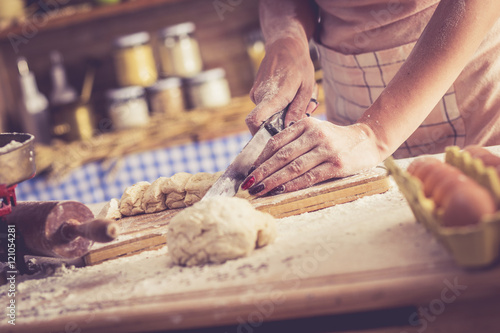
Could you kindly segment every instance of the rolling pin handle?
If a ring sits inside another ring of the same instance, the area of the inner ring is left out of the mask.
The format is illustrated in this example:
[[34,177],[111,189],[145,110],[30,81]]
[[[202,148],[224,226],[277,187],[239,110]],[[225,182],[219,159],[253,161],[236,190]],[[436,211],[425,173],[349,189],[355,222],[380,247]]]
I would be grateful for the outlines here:
[[114,240],[119,235],[119,229],[118,225],[115,221],[103,219],[96,219],[80,224],[78,221],[70,219],[62,224],[60,228],[60,240],[64,242],[69,242],[78,237],[83,237],[93,241],[104,243]]

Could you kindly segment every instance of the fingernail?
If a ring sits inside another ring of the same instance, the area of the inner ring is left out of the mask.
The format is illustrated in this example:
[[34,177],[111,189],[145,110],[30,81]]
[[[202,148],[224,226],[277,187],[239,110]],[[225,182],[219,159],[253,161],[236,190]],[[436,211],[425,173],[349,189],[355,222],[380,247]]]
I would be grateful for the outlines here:
[[311,114],[314,113],[314,112],[317,108],[319,104],[317,101],[310,101],[307,107],[306,112],[307,113]]
[[279,186],[275,188],[268,193],[271,195],[275,195],[283,193],[285,190],[285,186],[283,185],[279,185]]
[[243,189],[241,190],[246,190],[250,188],[255,182],[255,176],[254,178],[253,176],[245,180],[241,187]]
[[264,184],[261,184],[257,185],[257,186],[250,189],[249,192],[250,195],[255,195],[264,190],[265,186]]
[[248,177],[254,170],[255,172],[256,167],[254,166],[252,166],[249,170],[247,174]]
[[291,121],[288,126],[288,127],[294,125],[295,123],[295,121]]

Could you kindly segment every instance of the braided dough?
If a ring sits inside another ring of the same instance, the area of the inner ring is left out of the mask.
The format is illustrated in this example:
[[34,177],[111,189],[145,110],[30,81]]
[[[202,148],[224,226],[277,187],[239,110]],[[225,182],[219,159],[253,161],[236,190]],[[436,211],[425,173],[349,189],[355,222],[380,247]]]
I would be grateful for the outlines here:
[[108,218],[119,219],[123,216],[131,216],[146,213],[154,213],[169,209],[184,208],[200,201],[213,184],[220,177],[222,171],[214,174],[208,173],[198,173],[193,175],[185,172],[181,172],[169,177],[161,177],[157,179],[151,184],[148,182],[140,182],[129,187],[124,192],[120,201],[113,199],[103,208],[99,215]]
[[169,178],[165,177],[160,177],[153,182],[145,191],[141,200],[141,207],[145,213],[153,213],[162,211],[168,209],[165,203],[165,199],[166,195],[162,190],[164,183],[168,182]]
[[124,216],[129,216],[141,214],[145,212],[142,206],[142,198],[146,189],[150,186],[150,182],[140,182],[126,189],[123,194],[120,201],[120,213]]
[[186,190],[185,188],[188,181],[192,176],[191,174],[183,172],[173,175],[164,185],[162,189],[163,192],[166,193],[166,204],[168,208],[172,209],[179,208],[183,208],[187,206],[184,201],[186,194]]

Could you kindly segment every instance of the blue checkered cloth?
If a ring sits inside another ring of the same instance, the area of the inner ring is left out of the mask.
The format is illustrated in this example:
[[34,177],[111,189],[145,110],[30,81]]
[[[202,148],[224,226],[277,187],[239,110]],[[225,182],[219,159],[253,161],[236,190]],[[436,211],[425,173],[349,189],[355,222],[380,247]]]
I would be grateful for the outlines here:
[[191,143],[163,149],[159,149],[125,156],[119,162],[117,171],[111,172],[110,167],[106,169],[101,162],[89,163],[74,171],[70,175],[59,181],[50,181],[42,176],[20,183],[16,190],[17,199],[21,201],[34,200],[38,201],[53,200],[73,200],[85,203],[95,203],[108,201],[112,198],[120,198],[126,188],[140,181],[147,181],[151,182],[162,176],[168,177],[179,172],[187,172],[191,173],[206,172],[214,173],[225,169],[251,138],[250,133],[246,132],[212,140],[195,143]]

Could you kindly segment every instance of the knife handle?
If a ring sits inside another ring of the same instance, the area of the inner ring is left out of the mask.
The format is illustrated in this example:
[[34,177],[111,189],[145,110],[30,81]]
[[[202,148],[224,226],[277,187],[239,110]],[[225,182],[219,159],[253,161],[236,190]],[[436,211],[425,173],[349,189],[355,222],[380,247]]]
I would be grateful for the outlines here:
[[288,106],[282,110],[277,112],[271,116],[265,121],[263,125],[266,130],[273,136],[277,134],[283,130],[285,126],[285,119],[288,108]]

